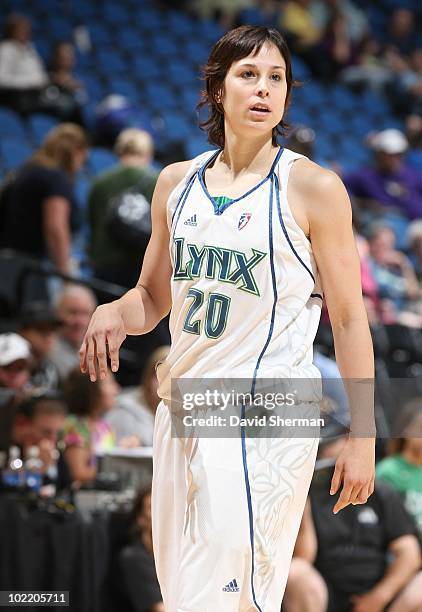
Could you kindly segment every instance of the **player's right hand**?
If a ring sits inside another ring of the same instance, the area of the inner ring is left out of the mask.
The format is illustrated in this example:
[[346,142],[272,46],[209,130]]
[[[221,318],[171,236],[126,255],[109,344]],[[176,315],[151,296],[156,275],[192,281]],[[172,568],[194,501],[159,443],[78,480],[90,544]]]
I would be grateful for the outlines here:
[[113,372],[117,372],[119,365],[119,349],[126,337],[125,327],[120,311],[116,302],[98,306],[91,319],[79,352],[80,358],[80,368],[83,373],[88,372],[90,377],[91,381],[97,380],[97,365],[101,381],[107,376],[107,356],[109,356],[111,364],[111,368]]

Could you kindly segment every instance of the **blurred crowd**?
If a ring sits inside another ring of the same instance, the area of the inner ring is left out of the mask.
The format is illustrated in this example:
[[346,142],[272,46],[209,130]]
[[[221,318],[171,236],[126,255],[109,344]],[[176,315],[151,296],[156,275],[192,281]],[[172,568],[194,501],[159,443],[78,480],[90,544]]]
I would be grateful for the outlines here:
[[[14,263],[2,263],[5,290],[0,297],[0,467],[4,471],[3,487],[6,491],[20,462],[39,477],[27,486],[41,496],[100,486],[99,457],[110,449],[150,447],[158,402],[155,366],[166,357],[170,340],[166,319],[151,335],[126,341],[124,346],[135,358],[136,377],[123,371],[92,384],[79,370],[79,349],[94,308],[136,283],[151,230],[150,204],[160,165],[155,160],[152,132],[133,127],[111,132],[116,165],[92,178],[85,207],[80,207],[74,183],[86,162],[93,137],[84,123],[82,110],[87,98],[83,82],[76,76],[74,47],[70,41],[59,41],[47,66],[31,42],[31,20],[18,14],[6,19],[5,38],[0,44],[0,104],[26,115],[36,112],[50,113],[61,120],[24,164],[4,178],[0,191],[0,248],[15,252]],[[356,242],[361,262],[362,288],[371,329],[397,327],[422,334],[422,43],[416,3],[396,3],[391,11],[384,10],[384,25],[374,32],[364,3],[347,0],[185,0],[183,8],[201,19],[218,19],[224,29],[246,21],[280,27],[295,54],[305,62],[316,79],[329,83],[336,81],[358,92],[371,89],[382,93],[405,123],[403,131],[393,127],[367,134],[366,145],[371,153],[371,162],[349,173],[333,160],[332,169],[341,175],[352,201]],[[337,420],[321,442],[319,461],[299,534],[283,606],[283,612],[380,612],[415,612],[422,609],[422,585],[420,541],[422,534],[422,398],[421,394],[390,422],[392,443],[379,449],[376,492],[365,506],[350,506],[334,517],[331,511],[336,499],[328,494],[333,465],[345,436]],[[120,585],[132,610],[159,612],[163,609],[152,556],[150,490],[141,490],[134,501],[129,540],[119,554]],[[325,393],[344,413],[344,398],[330,382],[340,376],[331,350],[315,351],[315,361],[326,383]],[[18,259],[54,267],[61,275],[41,275],[23,292],[14,278]],[[313,126],[294,126],[285,142],[286,146],[315,158]],[[82,233],[85,237],[84,274],[72,247]],[[326,311],[321,325],[329,323]],[[162,2],[163,11],[172,2]]]

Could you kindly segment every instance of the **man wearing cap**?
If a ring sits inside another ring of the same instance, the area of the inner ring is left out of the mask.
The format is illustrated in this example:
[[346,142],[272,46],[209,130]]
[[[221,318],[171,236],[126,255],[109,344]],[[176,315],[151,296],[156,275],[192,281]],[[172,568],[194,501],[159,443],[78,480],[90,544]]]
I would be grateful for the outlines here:
[[48,359],[48,354],[53,348],[57,339],[57,329],[63,324],[54,312],[49,304],[44,302],[35,301],[26,305],[20,315],[19,322],[19,332],[30,344],[33,356],[33,365],[31,373],[30,385],[32,389],[38,392],[43,392],[56,390],[59,385],[59,377],[57,369],[53,363]]
[[307,506],[301,524],[283,603],[283,612],[381,612],[387,609],[391,612],[413,612],[422,609],[422,592],[421,551],[417,536],[417,529],[412,517],[408,514],[398,493],[384,482],[377,481],[374,493],[365,505],[350,505],[334,516],[332,509],[338,495],[330,496],[329,485],[332,478],[335,462],[346,440],[345,426],[327,418],[320,443],[318,457]]
[[28,386],[31,372],[30,365],[31,352],[29,343],[21,336],[15,333],[0,334],[0,448],[6,448],[8,443],[8,435],[15,416],[16,407]]
[[7,389],[13,390],[14,392],[23,390],[30,378],[30,367],[29,362],[31,355],[30,343],[17,333],[8,333],[6,334],[0,334],[0,390]]
[[403,155],[408,147],[407,139],[401,131],[396,129],[386,129],[369,137],[368,143],[375,155],[375,163],[373,167],[365,167],[345,176],[344,181],[351,196],[366,203],[376,203],[382,207],[394,208],[410,219],[416,219],[422,217],[422,174],[415,169],[405,164],[403,160]]

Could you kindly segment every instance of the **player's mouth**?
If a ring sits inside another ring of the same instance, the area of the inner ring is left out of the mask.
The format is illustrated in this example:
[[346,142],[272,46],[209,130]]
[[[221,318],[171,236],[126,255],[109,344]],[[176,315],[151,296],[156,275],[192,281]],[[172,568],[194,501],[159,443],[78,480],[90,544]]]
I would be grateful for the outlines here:
[[254,115],[259,116],[265,116],[271,113],[271,111],[268,105],[260,103],[256,103],[258,104],[255,104],[249,109]]

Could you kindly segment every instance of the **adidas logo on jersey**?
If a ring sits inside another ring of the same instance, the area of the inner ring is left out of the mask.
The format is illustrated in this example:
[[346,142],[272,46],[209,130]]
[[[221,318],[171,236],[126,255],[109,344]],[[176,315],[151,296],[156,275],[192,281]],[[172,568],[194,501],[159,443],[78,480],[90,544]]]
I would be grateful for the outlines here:
[[234,579],[226,585],[222,590],[225,592],[239,592],[240,590],[240,588],[238,587],[236,579]]
[[193,216],[185,220],[184,225],[195,226],[197,226],[197,216],[195,213]]

